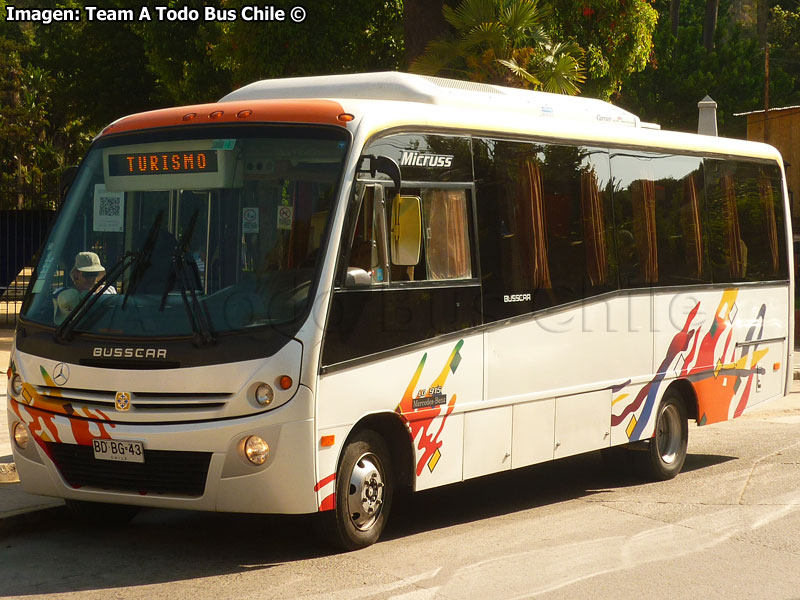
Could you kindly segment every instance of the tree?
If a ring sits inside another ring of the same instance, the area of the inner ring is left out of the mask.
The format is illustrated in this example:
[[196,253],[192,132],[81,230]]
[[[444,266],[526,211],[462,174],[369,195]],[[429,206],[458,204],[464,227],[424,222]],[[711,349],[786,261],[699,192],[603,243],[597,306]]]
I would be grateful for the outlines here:
[[[572,0],[551,0],[553,13],[548,25],[551,35],[556,39],[573,42],[585,50],[584,63],[587,79],[583,89],[585,95],[607,99],[620,90],[624,81],[630,74],[642,71],[647,65],[654,49],[653,36],[658,18],[658,13],[649,0],[583,0],[579,3]],[[666,16],[660,20],[668,26],[670,20]]]
[[409,65],[422,54],[430,41],[441,36],[446,33],[448,26],[443,14],[443,7],[446,0],[404,0],[403,7],[404,40],[405,52],[405,64]]
[[557,93],[576,94],[585,78],[580,62],[582,51],[577,45],[570,43],[553,43],[543,27],[550,12],[535,0],[464,0],[455,8],[444,6],[443,15],[454,31],[431,42],[422,56],[411,63],[410,70],[417,73],[433,75],[441,74],[490,83],[531,87]]
[[[398,69],[402,60],[402,0],[318,0],[304,3],[308,15],[302,24],[249,22],[240,19],[221,24],[222,35],[210,50],[214,64],[231,73],[232,84],[236,86],[262,79],[295,76],[359,72]],[[239,11],[245,6],[252,6],[251,0],[221,0],[221,7]]]

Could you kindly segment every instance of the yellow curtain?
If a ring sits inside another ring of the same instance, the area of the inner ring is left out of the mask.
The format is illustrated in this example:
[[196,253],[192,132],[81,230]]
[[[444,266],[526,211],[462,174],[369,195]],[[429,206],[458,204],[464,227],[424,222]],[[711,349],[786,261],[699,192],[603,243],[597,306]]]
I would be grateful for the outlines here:
[[472,276],[471,271],[467,225],[466,195],[464,190],[425,190],[423,194],[424,212],[426,216],[426,230],[431,232],[431,236],[427,241],[426,247],[429,277],[435,280],[468,278]]
[[586,170],[581,173],[581,198],[586,266],[591,285],[596,286],[605,285],[608,281],[608,259],[606,233],[602,203],[597,181],[596,173],[592,170]]
[[779,256],[778,235],[775,212],[773,189],[770,179],[762,173],[759,174],[758,187],[759,195],[764,216],[765,228],[766,237],[770,251],[772,273],[777,273],[779,266]]
[[633,209],[634,235],[639,261],[641,275],[646,283],[655,283],[659,281],[656,230],[655,201],[655,182],[648,179],[641,179],[631,183],[631,189]]
[[723,174],[720,179],[723,195],[723,214],[725,222],[725,240],[729,256],[729,275],[734,278],[742,278],[745,274],[745,257],[739,222],[735,187],[732,174]]
[[552,285],[548,261],[546,219],[542,186],[542,179],[538,163],[534,160],[526,160],[528,196],[530,203],[533,232],[533,254],[532,259],[533,281],[535,289],[551,289]]
[[697,279],[701,279],[703,275],[702,271],[703,265],[703,254],[699,204],[694,174],[684,178],[684,199],[682,210],[683,229],[687,264],[692,268]]

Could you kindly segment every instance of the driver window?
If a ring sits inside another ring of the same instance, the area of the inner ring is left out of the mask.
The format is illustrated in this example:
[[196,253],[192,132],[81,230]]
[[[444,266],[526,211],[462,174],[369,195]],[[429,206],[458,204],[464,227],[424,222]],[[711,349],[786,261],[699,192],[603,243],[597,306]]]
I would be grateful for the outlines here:
[[383,187],[378,185],[368,185],[363,188],[361,196],[360,208],[355,227],[349,258],[347,264],[346,287],[354,287],[383,283],[387,281],[385,256],[386,258],[385,214],[383,196]]

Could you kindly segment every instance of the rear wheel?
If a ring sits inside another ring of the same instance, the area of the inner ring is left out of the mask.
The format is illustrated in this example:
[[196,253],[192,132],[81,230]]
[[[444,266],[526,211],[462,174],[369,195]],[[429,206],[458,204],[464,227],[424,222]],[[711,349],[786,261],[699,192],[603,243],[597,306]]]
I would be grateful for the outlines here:
[[346,551],[356,550],[370,545],[377,541],[386,523],[390,509],[394,488],[394,479],[390,454],[384,441],[378,434],[370,430],[364,430],[358,434],[356,438],[348,444],[343,453],[337,473],[335,509],[324,514],[329,535],[333,544]]
[[656,420],[655,435],[649,442],[649,448],[642,458],[643,475],[654,480],[667,480],[673,478],[680,472],[686,457],[688,441],[688,426],[686,410],[680,395],[674,391],[667,391],[660,404]]

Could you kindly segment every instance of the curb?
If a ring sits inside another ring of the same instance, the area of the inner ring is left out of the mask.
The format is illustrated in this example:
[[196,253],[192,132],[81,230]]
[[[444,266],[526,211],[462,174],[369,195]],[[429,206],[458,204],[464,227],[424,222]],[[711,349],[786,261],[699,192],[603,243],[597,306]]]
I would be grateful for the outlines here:
[[17,472],[15,463],[0,463],[0,484],[5,483],[15,483],[19,482],[19,477]]

